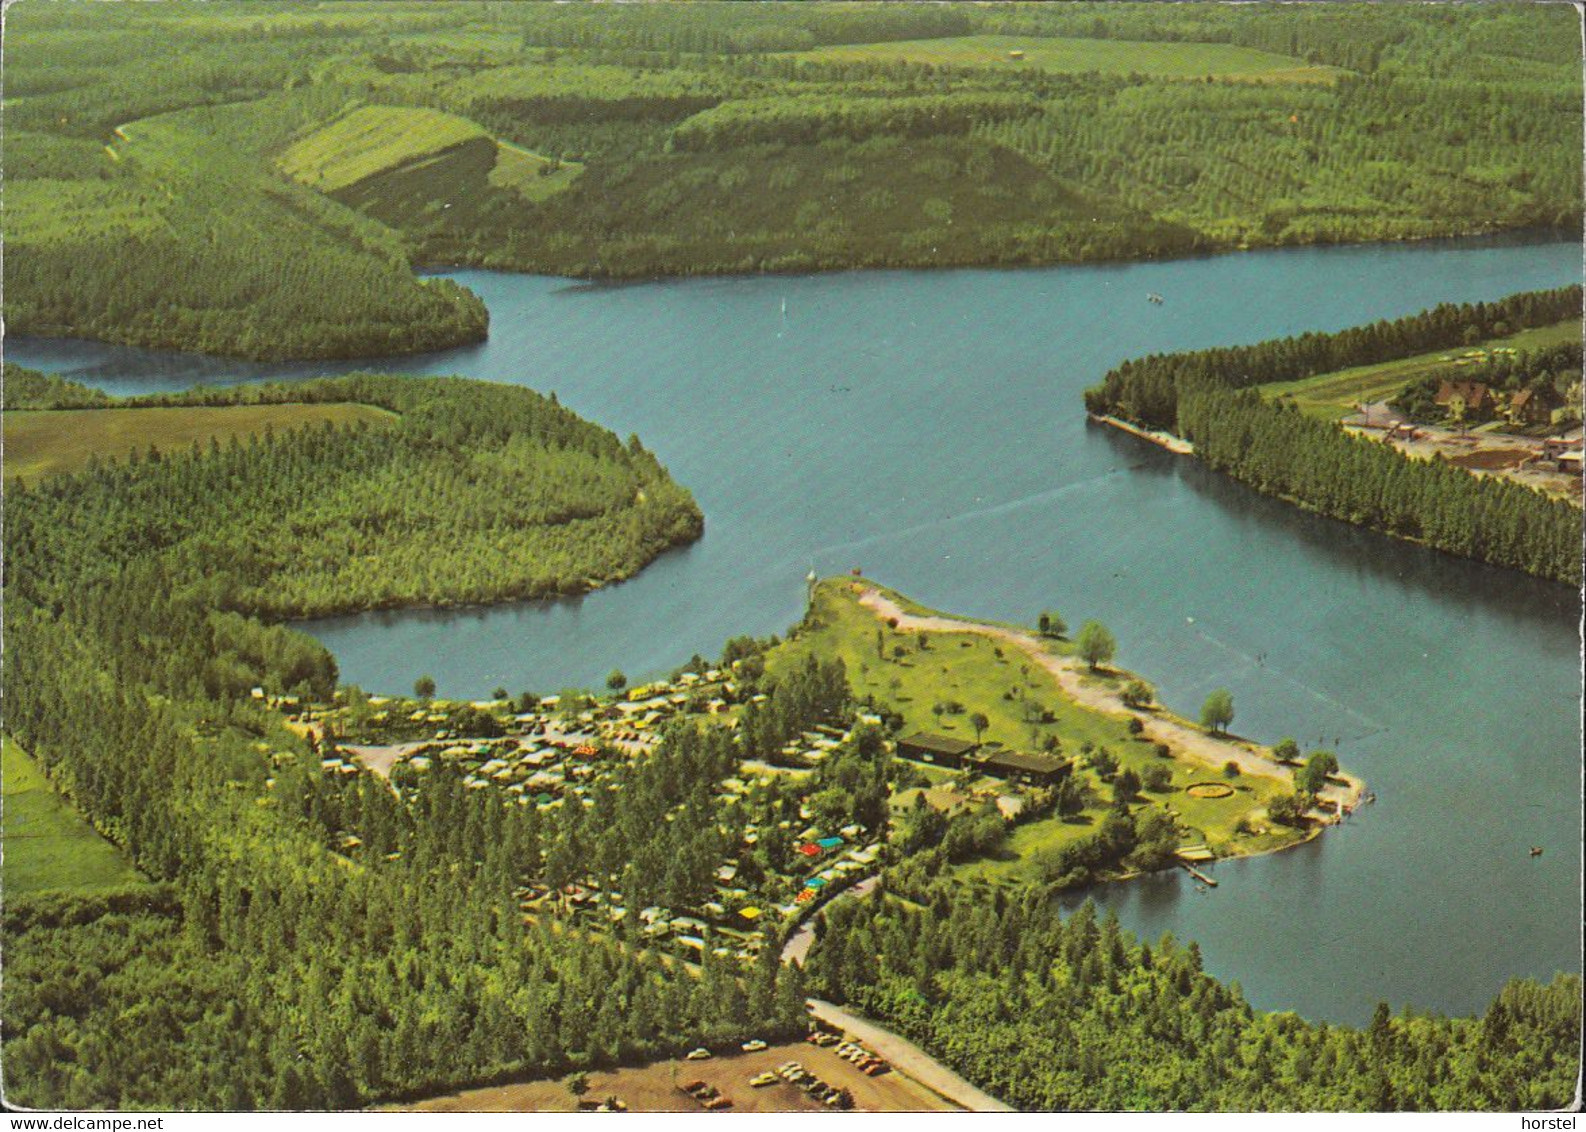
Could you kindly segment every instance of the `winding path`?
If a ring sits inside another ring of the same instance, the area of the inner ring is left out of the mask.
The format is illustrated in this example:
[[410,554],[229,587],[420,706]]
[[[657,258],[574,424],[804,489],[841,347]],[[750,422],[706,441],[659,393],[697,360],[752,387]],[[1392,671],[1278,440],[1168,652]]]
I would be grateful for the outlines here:
[[[938,615],[923,616],[907,613],[896,601],[871,586],[860,593],[858,601],[884,619],[896,619],[899,631],[976,633],[989,636],[1019,649],[1052,675],[1067,696],[1086,708],[1112,715],[1135,715],[1121,700],[1118,690],[1089,678],[1083,661],[1052,654],[1032,634],[1001,626],[956,619]],[[1213,735],[1158,709],[1141,712],[1144,738],[1164,744],[1219,773],[1227,762],[1235,762],[1243,773],[1288,780],[1292,769],[1272,758],[1266,749],[1239,739]],[[1324,787],[1319,796],[1338,803],[1341,809],[1355,805],[1363,790],[1362,782],[1347,775],[1339,775],[1348,785]]]
[[[1011,1112],[1016,1111],[972,1084],[918,1046],[860,1014],[823,1000],[811,998],[806,1001],[813,1012],[831,1028],[842,1030],[892,1064],[896,1069],[955,1105],[972,1112]],[[789,937],[781,952],[781,963],[804,962],[815,938],[813,926],[815,915],[812,911]],[[866,898],[880,883],[880,875],[871,875],[839,894],[831,901]]]

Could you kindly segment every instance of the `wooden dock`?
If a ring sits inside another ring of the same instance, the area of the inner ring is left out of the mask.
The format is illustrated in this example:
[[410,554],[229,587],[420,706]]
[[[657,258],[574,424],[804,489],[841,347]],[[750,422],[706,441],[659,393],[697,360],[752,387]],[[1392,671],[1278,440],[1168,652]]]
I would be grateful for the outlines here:
[[1214,878],[1196,868],[1188,862],[1181,862],[1181,867],[1191,876],[1198,881],[1214,888],[1218,886],[1218,881]]

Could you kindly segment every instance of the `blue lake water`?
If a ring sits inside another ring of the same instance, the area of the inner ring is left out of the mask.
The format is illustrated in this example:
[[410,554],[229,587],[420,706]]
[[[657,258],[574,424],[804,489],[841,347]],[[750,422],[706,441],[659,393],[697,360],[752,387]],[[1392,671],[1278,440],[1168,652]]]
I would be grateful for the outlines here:
[[1267,858],[1218,864],[1219,889],[1202,894],[1177,873],[1108,888],[1096,896],[1137,932],[1198,940],[1212,974],[1239,980],[1255,1005],[1359,1024],[1379,1000],[1453,1013],[1481,1012],[1506,977],[1581,970],[1580,600],[1571,590],[1386,540],[1273,502],[1138,440],[1086,424],[1079,393],[1121,358],[1344,326],[1581,279],[1578,243],[1512,237],[1253,253],[1151,264],[711,279],[615,286],[466,270],[452,276],[479,292],[493,312],[489,342],[440,354],[342,365],[264,366],[74,342],[12,339],[6,356],[124,393],[358,368],[467,375],[555,390],[564,404],[623,435],[634,430],[695,493],[706,515],[706,536],[621,585],[574,600],[459,611],[372,614],[307,624],[337,655],[344,678],[373,690],[404,690],[425,671],[451,696],[598,683],[613,666],[639,678],[718,651],[728,635],[778,633],[801,616],[804,574],[862,570],[928,605],[969,615],[1028,622],[1043,607],[1107,622],[1120,640],[1119,662],[1149,677],[1168,706],[1190,716],[1214,686],[1234,691],[1240,733],[1331,745],[1381,799],[1311,845]]

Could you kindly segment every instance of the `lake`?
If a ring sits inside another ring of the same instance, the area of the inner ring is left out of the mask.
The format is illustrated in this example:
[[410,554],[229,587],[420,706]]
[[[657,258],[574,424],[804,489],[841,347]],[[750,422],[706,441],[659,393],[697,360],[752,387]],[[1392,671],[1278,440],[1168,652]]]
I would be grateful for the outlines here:
[[[1310,845],[1266,858],[1216,865],[1220,888],[1203,894],[1176,872],[1095,893],[1134,931],[1199,941],[1210,973],[1239,981],[1255,1006],[1362,1024],[1378,1000],[1459,1014],[1481,1012],[1507,977],[1580,970],[1580,602],[1574,591],[1381,538],[1280,505],[1148,444],[1086,422],[1079,393],[1124,357],[1336,328],[1581,279],[1580,245],[1550,238],[1510,237],[1248,253],[1150,264],[710,279],[616,286],[474,271],[452,273],[489,303],[493,325],[488,343],[420,358],[368,360],[360,368],[473,376],[554,390],[564,404],[625,436],[633,430],[699,498],[707,533],[624,584],[574,600],[459,611],[372,614],[305,625],[337,654],[344,678],[372,690],[403,691],[427,671],[450,697],[599,683],[614,666],[637,679],[719,651],[729,635],[779,633],[801,616],[806,572],[863,571],[930,606],[971,616],[1030,622],[1041,608],[1106,622],[1120,639],[1119,662],[1151,679],[1166,705],[1192,718],[1213,687],[1234,691],[1238,732],[1270,743],[1285,734],[1332,747],[1381,799]],[[358,368],[352,365],[264,366],[75,342],[12,339],[7,357],[124,393]]]

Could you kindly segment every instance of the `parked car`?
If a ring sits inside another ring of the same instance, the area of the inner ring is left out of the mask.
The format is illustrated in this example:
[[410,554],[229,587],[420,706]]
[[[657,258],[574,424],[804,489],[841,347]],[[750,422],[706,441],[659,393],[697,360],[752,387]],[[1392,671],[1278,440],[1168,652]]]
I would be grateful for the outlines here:
[[767,1049],[768,1045],[764,1040],[754,1039],[749,1041],[744,1042],[741,1047],[744,1052],[758,1052]]
[[686,1055],[687,1060],[695,1061],[709,1059],[714,1055],[705,1047],[699,1047],[690,1051]]

